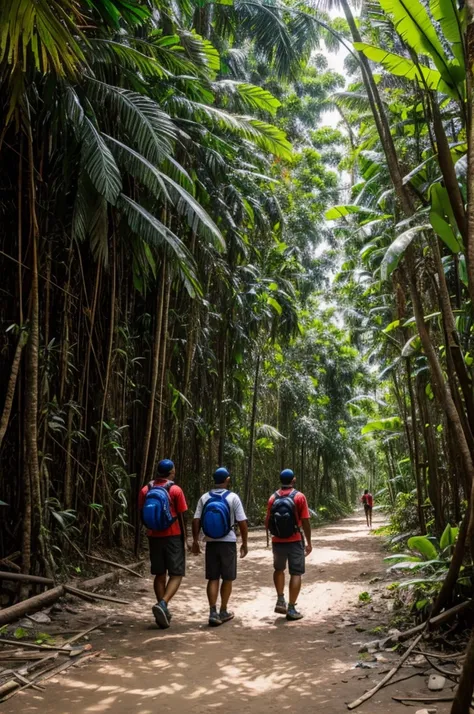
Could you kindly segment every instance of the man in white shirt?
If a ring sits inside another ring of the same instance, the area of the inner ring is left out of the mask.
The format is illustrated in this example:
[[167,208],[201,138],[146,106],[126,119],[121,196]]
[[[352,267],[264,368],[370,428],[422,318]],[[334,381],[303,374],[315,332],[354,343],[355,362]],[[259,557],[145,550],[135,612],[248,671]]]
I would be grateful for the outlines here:
[[[235,615],[227,610],[228,603],[232,590],[232,585],[237,575],[237,539],[235,528],[238,523],[242,541],[240,552],[241,559],[247,555],[248,525],[242,503],[238,495],[230,491],[230,475],[226,468],[220,467],[214,474],[215,488],[201,496],[197,505],[192,526],[193,539],[192,552],[197,556],[200,552],[199,537],[201,526],[205,536],[206,546],[205,566],[208,583],[207,592],[210,609],[209,626],[218,626],[232,619]],[[220,612],[216,611],[220,579],[222,583],[220,590],[221,598]]]

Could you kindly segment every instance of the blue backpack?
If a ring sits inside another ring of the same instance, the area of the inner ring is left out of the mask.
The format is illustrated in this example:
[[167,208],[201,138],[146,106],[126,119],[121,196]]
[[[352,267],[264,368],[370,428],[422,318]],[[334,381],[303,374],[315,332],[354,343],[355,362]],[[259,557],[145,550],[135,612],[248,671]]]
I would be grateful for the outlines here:
[[156,531],[162,531],[166,530],[177,520],[177,516],[173,517],[171,513],[171,501],[169,491],[174,482],[168,480],[165,484],[155,485],[153,481],[148,484],[148,490],[142,510],[142,519],[144,524],[148,529]]
[[219,539],[224,537],[229,534],[232,528],[230,507],[227,498],[231,492],[227,490],[221,494],[210,491],[210,496],[204,505],[201,517],[201,526],[204,533],[207,537],[214,539]]

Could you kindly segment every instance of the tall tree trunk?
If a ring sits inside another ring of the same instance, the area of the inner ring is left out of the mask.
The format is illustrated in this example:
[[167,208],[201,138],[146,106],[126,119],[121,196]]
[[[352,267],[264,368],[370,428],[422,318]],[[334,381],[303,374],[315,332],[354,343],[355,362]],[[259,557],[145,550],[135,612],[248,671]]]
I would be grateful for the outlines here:
[[260,351],[256,359],[253,393],[252,408],[250,426],[248,460],[244,494],[245,508],[248,514],[251,498],[252,479],[253,473],[254,455],[255,429],[257,414],[258,401],[259,379],[261,359]]
[[161,272],[161,285],[159,290],[157,286],[156,296],[155,330],[153,348],[152,369],[150,389],[150,394],[145,433],[143,443],[143,451],[141,468],[140,487],[144,486],[146,482],[148,462],[154,419],[155,406],[161,351],[161,341],[163,322],[163,311],[165,291],[165,287],[167,279],[166,257],[164,257]]
[[[96,460],[92,485],[92,490],[91,503],[95,504],[97,492],[97,487],[100,467],[102,459],[102,450],[104,423],[112,365],[113,349],[115,331],[116,275],[116,260],[115,237],[113,235],[111,249],[111,274],[112,282],[111,286],[110,319],[109,334],[106,369],[104,389],[100,416],[100,420],[98,432]],[[91,507],[89,516],[87,546],[87,551],[90,552],[92,545],[92,539],[95,509]]]
[[14,398],[23,348],[27,342],[28,338],[28,335],[26,331],[22,330],[19,336],[13,360],[9,379],[2,413],[0,421],[0,450],[8,426]]
[[407,381],[410,403],[412,427],[413,440],[414,472],[417,495],[417,509],[420,528],[422,534],[426,534],[426,526],[423,506],[424,498],[420,472],[420,454],[417,423],[416,403],[413,390],[410,358],[408,357],[406,361],[407,373]]
[[163,312],[163,318],[161,342],[161,370],[157,394],[158,407],[155,411],[155,431],[149,471],[150,479],[155,474],[155,470],[157,458],[162,441],[161,436],[163,417],[163,404],[167,359],[168,334],[169,316],[171,289],[172,284],[171,275],[168,273]]

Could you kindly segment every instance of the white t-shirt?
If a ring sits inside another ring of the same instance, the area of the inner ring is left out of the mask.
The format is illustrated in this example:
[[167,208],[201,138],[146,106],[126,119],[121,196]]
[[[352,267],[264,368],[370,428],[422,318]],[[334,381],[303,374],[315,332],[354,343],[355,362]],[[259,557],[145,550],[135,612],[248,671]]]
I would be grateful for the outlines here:
[[[234,526],[236,522],[246,521],[247,519],[242,503],[238,495],[230,491],[226,499],[230,509],[230,513],[231,525]],[[209,499],[212,493],[220,494],[224,493],[227,489],[217,488],[209,492],[203,494],[199,500],[195,511],[194,518],[201,518],[204,505]],[[230,532],[224,537],[217,539],[213,539],[206,536],[204,541],[236,542],[237,538],[233,527]]]

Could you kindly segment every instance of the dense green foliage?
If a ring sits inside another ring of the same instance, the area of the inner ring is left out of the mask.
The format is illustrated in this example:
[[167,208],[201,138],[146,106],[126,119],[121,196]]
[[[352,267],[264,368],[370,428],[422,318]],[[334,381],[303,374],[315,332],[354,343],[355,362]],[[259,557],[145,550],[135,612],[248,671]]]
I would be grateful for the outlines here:
[[332,94],[344,86],[344,79],[328,69],[324,56],[310,53],[328,31],[308,16],[253,2],[202,4],[109,0],[11,1],[0,7],[0,262],[2,273],[0,496],[3,502],[0,555],[22,550],[22,570],[54,572],[94,545],[130,542],[141,533],[136,506],[138,489],[151,478],[158,458],[172,456],[191,505],[208,483],[217,464],[228,464],[255,523],[283,465],[295,467],[319,515],[344,513],[353,501],[360,471],[359,428],[346,404],[371,380],[335,315],[316,295],[327,290],[338,256],[325,242],[332,240],[323,213],[339,200],[338,166],[346,139],[337,129],[320,126]]

